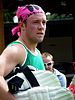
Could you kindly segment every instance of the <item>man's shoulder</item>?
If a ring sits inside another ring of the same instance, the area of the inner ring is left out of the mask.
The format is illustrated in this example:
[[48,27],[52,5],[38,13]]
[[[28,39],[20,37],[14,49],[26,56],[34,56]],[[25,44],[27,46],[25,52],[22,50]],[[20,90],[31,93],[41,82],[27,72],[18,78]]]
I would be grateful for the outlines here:
[[12,42],[6,47],[6,49],[10,54],[11,54],[15,56],[18,55],[16,56],[20,55],[25,54],[25,50],[23,46],[21,44],[17,43],[16,42],[16,41]]

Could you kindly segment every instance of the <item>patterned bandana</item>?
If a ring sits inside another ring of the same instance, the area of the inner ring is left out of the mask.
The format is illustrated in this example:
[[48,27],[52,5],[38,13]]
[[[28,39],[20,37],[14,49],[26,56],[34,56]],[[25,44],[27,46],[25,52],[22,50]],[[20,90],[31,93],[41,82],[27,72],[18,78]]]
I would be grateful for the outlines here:
[[[16,14],[17,18],[18,16],[18,21],[21,20],[21,21],[25,21],[30,15],[38,13],[45,13],[41,7],[37,5],[33,4],[28,5],[19,7],[18,8]],[[12,35],[15,35],[17,33],[19,37],[21,33],[20,34],[20,29],[19,25],[15,27],[10,31],[12,31]]]

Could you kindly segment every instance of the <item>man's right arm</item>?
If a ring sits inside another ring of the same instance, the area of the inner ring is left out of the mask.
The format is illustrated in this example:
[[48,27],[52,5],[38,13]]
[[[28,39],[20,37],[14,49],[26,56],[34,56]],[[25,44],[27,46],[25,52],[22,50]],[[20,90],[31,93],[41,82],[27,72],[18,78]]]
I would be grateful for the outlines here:
[[[18,60],[17,60],[18,59],[16,55],[17,53],[15,54],[15,51],[17,51],[17,50],[15,50],[15,48],[12,47],[10,47],[4,50],[3,53],[0,55],[0,100],[16,100],[15,96],[11,94],[9,91],[8,85],[7,84],[6,80],[4,79],[5,76],[8,75],[14,68],[16,64],[19,63],[17,62]],[[13,49],[13,50],[12,50]],[[14,56],[15,55],[15,56]]]
[[16,99],[9,91],[9,90],[8,86],[4,78],[6,76],[14,69],[17,64],[22,64],[24,62],[25,56],[25,52],[23,47],[19,45],[15,45],[17,46],[10,46],[6,48],[0,56],[0,100],[16,100]]
[[8,86],[6,82],[2,76],[0,76],[0,100],[16,100],[16,98],[10,93],[9,92]]

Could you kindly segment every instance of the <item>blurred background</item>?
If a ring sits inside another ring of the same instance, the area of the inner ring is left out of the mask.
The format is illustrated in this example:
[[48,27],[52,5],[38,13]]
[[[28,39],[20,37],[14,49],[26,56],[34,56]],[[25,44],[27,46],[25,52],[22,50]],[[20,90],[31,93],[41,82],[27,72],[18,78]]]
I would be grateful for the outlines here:
[[42,0],[0,0],[0,53],[2,53],[2,52],[7,45],[11,42],[18,38],[16,35],[13,38],[11,32],[12,27],[16,26],[17,24],[17,20],[15,16],[16,11],[18,6],[19,6],[32,3],[33,4],[37,4],[43,8],[46,13],[47,19],[48,20],[47,24],[47,28],[45,37],[43,42],[39,44],[38,45],[38,49],[42,52],[48,51],[49,52],[54,56],[55,63],[54,67],[55,67],[66,75],[68,82],[69,83],[73,76],[75,72],[75,15],[74,4],[74,0]]

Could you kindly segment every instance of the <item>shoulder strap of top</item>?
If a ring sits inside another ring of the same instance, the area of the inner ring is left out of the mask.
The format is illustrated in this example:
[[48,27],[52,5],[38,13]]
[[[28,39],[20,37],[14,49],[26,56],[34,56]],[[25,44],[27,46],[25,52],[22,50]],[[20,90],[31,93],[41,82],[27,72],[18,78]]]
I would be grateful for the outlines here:
[[[26,53],[26,57],[27,59],[27,51],[26,47],[22,42],[18,41],[14,41],[12,42],[7,46],[11,46],[17,44],[21,44],[23,47]],[[25,59],[22,65],[23,66],[26,60],[26,59]]]
[[15,42],[11,42],[8,46],[15,44],[21,44],[25,47],[26,46],[22,43],[18,41],[13,41]]

